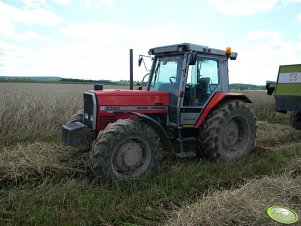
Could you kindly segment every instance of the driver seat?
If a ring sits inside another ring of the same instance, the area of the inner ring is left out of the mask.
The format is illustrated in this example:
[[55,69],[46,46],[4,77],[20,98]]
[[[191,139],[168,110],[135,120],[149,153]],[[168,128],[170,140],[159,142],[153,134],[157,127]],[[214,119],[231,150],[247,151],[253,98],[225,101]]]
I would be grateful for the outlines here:
[[203,77],[202,79],[201,77],[197,85],[196,83],[196,97],[200,105],[202,105],[206,102],[210,95],[209,95],[208,91],[208,87],[210,82],[210,78],[208,77]]

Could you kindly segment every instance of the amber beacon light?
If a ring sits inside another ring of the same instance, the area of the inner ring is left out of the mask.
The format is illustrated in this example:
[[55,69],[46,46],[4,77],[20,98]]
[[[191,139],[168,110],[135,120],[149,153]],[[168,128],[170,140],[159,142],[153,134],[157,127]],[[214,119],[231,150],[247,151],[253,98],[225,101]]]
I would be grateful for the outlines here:
[[231,55],[231,47],[227,47],[226,50],[226,55],[229,55],[227,56]]

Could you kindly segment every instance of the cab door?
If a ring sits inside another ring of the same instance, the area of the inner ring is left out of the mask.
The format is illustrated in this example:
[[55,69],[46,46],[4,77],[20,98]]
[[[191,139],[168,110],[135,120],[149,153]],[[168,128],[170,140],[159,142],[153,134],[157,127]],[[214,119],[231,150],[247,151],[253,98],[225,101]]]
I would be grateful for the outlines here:
[[206,56],[202,55],[197,57],[196,63],[193,65],[189,65],[186,77],[186,83],[184,91],[184,95],[182,103],[180,110],[180,123],[182,127],[193,127],[200,115],[202,110],[207,104],[210,100],[214,93],[221,90],[220,81],[220,65],[222,62],[219,58],[215,58],[211,56]]

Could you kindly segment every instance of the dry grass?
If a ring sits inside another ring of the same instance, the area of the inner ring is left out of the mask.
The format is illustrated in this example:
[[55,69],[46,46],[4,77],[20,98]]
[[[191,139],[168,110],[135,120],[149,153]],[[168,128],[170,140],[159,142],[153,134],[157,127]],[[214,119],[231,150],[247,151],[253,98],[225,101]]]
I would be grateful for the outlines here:
[[[54,137],[59,137],[61,129],[61,125],[67,121],[72,115],[82,108],[83,104],[83,92],[94,88],[92,85],[72,84],[64,84],[12,83],[0,83],[0,142],[5,143],[12,143],[16,141],[32,140],[36,140]],[[111,86],[105,86],[105,88],[121,88],[123,87]]]
[[257,137],[256,142],[257,146],[266,147],[264,148],[287,145],[291,143],[295,143],[299,141],[300,143],[301,139],[301,132],[292,128],[288,125],[280,124],[272,124],[265,121],[257,121],[257,129],[256,133]]
[[73,177],[76,175],[85,175],[89,172],[88,153],[82,153],[75,149],[66,147],[62,145],[53,143],[45,143],[35,143],[27,145],[28,146],[20,145],[9,148],[4,148],[0,154],[0,184],[14,183],[18,184],[21,182],[38,182],[48,177],[59,178],[69,176]]
[[[82,93],[90,88],[92,85],[52,84],[18,84],[0,83],[0,120],[0,142],[14,144],[13,146],[0,148],[0,182],[8,181],[15,183],[21,181],[33,181],[45,178],[51,175],[70,175],[75,173],[82,174],[89,172],[87,161],[87,154],[83,153],[79,153],[74,149],[65,147],[57,142],[40,142],[45,138],[57,137],[58,142],[60,137],[61,125],[67,121],[73,113],[78,111],[82,106]],[[264,147],[271,147],[301,140],[301,133],[283,124],[271,124],[266,121],[258,121],[257,130],[257,145]],[[254,102],[254,107],[259,109],[261,105],[268,106],[271,108],[273,98],[266,96],[264,92],[256,92],[250,91],[249,96]],[[23,140],[31,140],[27,144],[15,142]],[[266,111],[265,107],[261,107],[262,110]]]
[[[4,83],[0,83],[0,142],[11,143],[15,141],[34,140],[39,140],[51,137],[59,137],[60,126],[68,120],[70,116],[82,108],[82,93],[92,88],[92,85],[68,84],[56,84]],[[274,112],[274,97],[267,96],[265,92],[255,91],[246,91],[245,93],[254,101],[253,108],[258,120],[277,122],[287,122],[287,115]],[[105,88],[116,88],[116,86],[113,87],[105,86]],[[117,87],[120,88],[127,88],[125,87]]]
[[[88,160],[88,154],[79,152],[75,149],[65,147],[59,143],[61,125],[68,120],[70,116],[82,108],[82,93],[92,88],[92,85],[50,84],[18,84],[0,83],[0,185],[6,185],[0,192],[0,206],[6,206],[0,209],[0,225],[2,216],[9,222],[23,225],[22,220],[26,220],[28,226],[33,222],[42,225],[46,221],[48,225],[53,224],[52,220],[65,223],[86,225],[102,222],[116,224],[121,224],[124,220],[129,223],[134,222],[150,222],[153,218],[158,219],[158,212],[163,213],[148,205],[156,198],[156,203],[169,197],[176,200],[181,196],[192,198],[190,192],[195,184],[193,177],[200,182],[198,189],[202,191],[208,188],[210,181],[215,187],[219,187],[220,175],[224,175],[221,181],[229,179],[232,184],[232,175],[238,175],[234,169],[228,177],[219,171],[219,165],[212,163],[210,173],[202,178],[202,171],[195,172],[198,168],[207,167],[196,163],[184,164],[181,170],[175,165],[152,181],[148,182],[124,183],[116,184],[116,188],[102,188],[101,193],[98,186],[92,186],[89,180],[90,172]],[[246,185],[237,190],[211,191],[211,196],[204,196],[195,206],[188,206],[174,215],[182,217],[174,218],[168,222],[186,225],[190,224],[218,225],[217,220],[225,216],[229,225],[242,225],[252,221],[242,217],[238,217],[237,223],[230,217],[242,216],[238,205],[242,205],[242,209],[250,208],[250,218],[259,224],[266,222],[261,208],[265,208],[271,201],[277,202],[282,198],[294,209],[300,193],[300,187],[294,187],[296,183],[300,185],[300,158],[290,164],[288,171],[293,175],[298,175],[295,179],[286,176],[249,181]],[[301,133],[285,125],[288,116],[274,112],[274,99],[263,92],[248,91],[248,96],[254,101],[253,106],[256,115],[259,120],[257,132],[257,145],[275,149],[280,146],[301,142]],[[262,169],[268,169],[274,172],[274,162],[268,165],[268,160],[256,154],[250,157],[258,158],[258,166],[252,160],[248,163],[253,171],[241,175],[250,174],[250,178],[263,174]],[[206,217],[194,218],[199,213],[203,214],[208,209]],[[191,217],[191,221],[178,221],[183,217]],[[245,169],[244,163],[238,163],[239,169]],[[279,157],[276,153],[272,160],[277,162]],[[106,218],[98,214],[101,210]],[[78,224],[79,218],[86,219]],[[282,124],[272,124],[268,122],[279,122]],[[137,207],[147,208],[146,212]],[[287,197],[297,197],[291,201]],[[96,198],[102,205],[95,203]],[[66,195],[72,197],[65,200]],[[184,171],[190,172],[183,176]],[[41,194],[44,190],[48,195]],[[254,197],[249,202],[248,197]],[[228,211],[234,211],[231,216]],[[107,210],[106,205],[112,208]],[[114,199],[116,203],[110,203]],[[256,194],[255,190],[261,191]],[[262,198],[262,202],[257,201]],[[71,203],[66,204],[66,200]]]
[[271,96],[267,95],[265,91],[241,91],[245,94],[253,101],[252,106],[253,109],[256,116],[258,120],[271,122],[286,123],[287,125],[288,120],[288,116],[289,115],[276,112],[275,111],[275,101],[273,96]]
[[[245,180],[269,175],[277,178],[276,174],[284,173],[288,163],[287,172],[292,176],[300,176],[300,162],[290,162],[293,158],[301,158],[301,149],[296,146],[295,150],[291,149],[254,154],[244,161],[239,161],[235,163],[209,163],[185,162],[174,164],[159,174],[144,178],[133,180],[118,181],[110,185],[100,185],[92,183],[89,178],[83,177],[76,178],[67,174],[58,177],[47,174],[47,168],[43,168],[46,172],[39,182],[33,184],[29,177],[29,182],[0,188],[0,225],[161,225],[175,206],[179,207],[195,201],[199,197],[215,189],[222,189],[241,186]],[[285,193],[298,198],[300,191],[292,190],[292,193]],[[211,218],[214,219],[220,209],[216,209]],[[269,187],[270,181],[263,185]],[[27,164],[19,164],[22,166]]]
[[[86,175],[90,173],[88,155],[88,153],[80,152],[76,149],[64,146],[62,144],[45,142],[36,142],[31,144],[20,144],[15,146],[5,147],[1,149],[0,156],[0,183],[17,183],[26,181],[31,182],[42,180],[50,175],[56,178],[60,178],[63,176],[71,176],[75,174],[80,175]],[[295,143],[301,140],[301,132],[281,124],[270,124],[266,122],[259,121],[257,127],[257,145],[266,148],[285,146]]]
[[169,225],[183,225],[187,226],[198,225],[211,225],[215,226],[220,225],[249,225],[278,225],[266,216],[266,212],[267,208],[274,205],[286,206],[301,214],[301,159],[297,159],[291,163],[295,166],[293,173],[299,170],[299,176],[295,177],[292,177],[288,174],[280,176],[270,177],[265,177],[260,179],[248,181],[245,185],[238,189],[218,191],[209,191],[212,194],[204,196],[200,199],[195,204],[189,205],[181,209],[174,213],[167,223]]
[[82,107],[82,91],[86,90],[90,87],[83,85],[46,84],[18,84],[0,83],[0,135],[0,141],[16,141],[28,139],[35,139],[38,137],[47,137],[56,136],[60,130],[60,126],[75,112]]

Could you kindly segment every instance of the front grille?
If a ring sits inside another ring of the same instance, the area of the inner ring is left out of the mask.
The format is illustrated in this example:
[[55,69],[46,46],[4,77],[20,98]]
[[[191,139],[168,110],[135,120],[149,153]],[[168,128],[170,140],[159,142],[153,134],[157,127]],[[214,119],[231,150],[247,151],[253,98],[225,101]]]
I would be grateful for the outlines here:
[[84,93],[84,124],[88,126],[93,129],[97,129],[95,128],[96,122],[95,123],[96,118],[96,106],[95,95],[92,93]]
[[111,115],[113,116],[101,116],[100,121],[100,123],[101,129],[107,128],[106,127],[109,123],[117,121],[116,120],[116,119],[115,115]]

